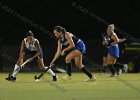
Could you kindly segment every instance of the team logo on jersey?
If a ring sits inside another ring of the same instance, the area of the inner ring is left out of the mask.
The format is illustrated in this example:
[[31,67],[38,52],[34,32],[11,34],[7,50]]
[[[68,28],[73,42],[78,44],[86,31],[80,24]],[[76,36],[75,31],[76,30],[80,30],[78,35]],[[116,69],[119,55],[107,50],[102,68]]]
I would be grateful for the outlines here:
[[69,45],[68,41],[67,41],[62,44],[65,46]]

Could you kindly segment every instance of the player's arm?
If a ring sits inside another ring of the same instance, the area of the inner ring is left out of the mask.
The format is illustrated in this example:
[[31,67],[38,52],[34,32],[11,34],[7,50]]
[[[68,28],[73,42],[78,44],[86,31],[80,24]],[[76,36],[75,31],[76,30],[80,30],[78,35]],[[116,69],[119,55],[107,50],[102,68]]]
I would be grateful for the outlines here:
[[119,39],[119,42],[123,42],[126,41],[126,38],[122,38],[124,39]]
[[62,45],[60,42],[60,40],[58,40],[57,52],[56,52],[54,57],[51,63],[49,64],[51,65],[55,64],[54,63],[59,57],[61,55]]
[[112,39],[115,41],[111,43],[111,47],[112,46],[119,43],[119,39],[116,34],[112,34]]
[[70,50],[74,48],[75,46],[75,45],[72,38],[69,33],[66,33],[65,37],[67,40],[69,44],[69,46],[63,50],[65,52]]

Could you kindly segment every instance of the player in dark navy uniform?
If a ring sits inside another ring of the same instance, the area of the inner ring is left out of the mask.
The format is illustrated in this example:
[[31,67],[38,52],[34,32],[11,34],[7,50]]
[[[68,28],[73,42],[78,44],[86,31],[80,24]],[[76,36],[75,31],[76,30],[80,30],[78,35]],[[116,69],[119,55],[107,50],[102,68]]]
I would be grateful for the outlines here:
[[[106,44],[108,43],[106,43],[109,39],[107,38],[109,38],[107,33],[104,33],[102,34],[103,38],[103,43],[102,41],[103,47],[103,67],[102,71],[105,76],[107,69],[107,63],[108,49]],[[116,62],[115,65],[114,65],[117,71],[116,70],[117,74],[118,75],[119,75],[123,72],[125,72],[126,74],[128,67],[128,65],[127,64],[123,64]],[[127,39],[123,38],[125,39],[119,39],[119,42],[123,42]]]
[[125,41],[127,39],[119,39],[115,33],[114,32],[114,28],[115,30],[114,24],[110,24],[107,29],[107,37],[103,39],[105,40],[103,44],[107,46],[107,53],[108,51],[107,60],[107,64],[110,69],[110,70],[112,74],[111,76],[114,76],[112,77],[116,76],[116,69],[118,69],[118,67],[115,68],[116,63],[117,59],[118,57],[119,59],[119,55],[120,53],[118,43],[121,42]]
[[84,53],[86,52],[86,48],[84,42],[80,39],[71,33],[66,31],[65,28],[64,28],[60,26],[56,26],[54,29],[54,33],[58,40],[58,44],[57,51],[51,63],[49,64],[52,65],[53,65],[56,60],[57,60],[60,55],[63,56],[64,56],[66,52],[70,51],[66,57],[65,60],[67,67],[67,76],[63,77],[63,79],[70,80],[71,78],[71,60],[74,59],[75,61],[76,66],[86,74],[89,78],[88,82],[89,81],[94,81],[96,80],[95,76],[90,73],[84,66],[82,63],[83,52]]
[[[7,78],[6,79],[6,80],[11,81],[15,81],[16,79],[16,77],[18,73],[21,69],[20,65],[27,59],[30,61],[28,62],[30,62],[35,59],[37,59],[38,63],[40,69],[44,71],[49,69],[47,68],[49,67],[45,67],[44,65],[43,58],[43,54],[42,49],[40,45],[38,40],[36,38],[35,39],[33,34],[32,31],[28,31],[27,34],[26,38],[23,39],[21,45],[19,58],[16,64],[15,63],[15,67],[13,73]],[[50,68],[49,70],[49,74],[50,73],[52,77],[53,75],[53,81],[57,81],[56,76],[56,75]]]

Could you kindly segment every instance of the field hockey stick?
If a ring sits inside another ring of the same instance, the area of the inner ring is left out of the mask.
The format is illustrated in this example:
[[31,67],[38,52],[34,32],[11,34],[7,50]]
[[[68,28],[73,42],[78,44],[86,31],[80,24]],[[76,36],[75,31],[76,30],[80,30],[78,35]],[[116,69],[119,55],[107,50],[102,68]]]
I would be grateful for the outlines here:
[[30,60],[27,59],[24,63],[19,66],[21,67],[19,67],[11,73],[10,71],[8,77],[10,77],[12,73],[13,73],[19,70],[20,69],[22,69]]
[[66,73],[66,70],[62,69],[63,68],[53,67],[55,65],[53,64],[52,66],[54,70],[55,70],[62,73]]
[[[102,33],[102,36],[104,40],[106,45],[108,44],[108,42],[104,35]],[[107,46],[107,48],[111,47],[112,46]]]
[[61,68],[56,67],[55,69],[59,72],[63,73],[67,73],[65,72],[67,71]]
[[30,60],[27,59],[25,62],[20,65],[21,66],[17,68],[14,72],[16,72],[18,70],[23,68]]
[[19,66],[22,68],[29,62],[31,61],[27,59],[24,63]]
[[[105,42],[105,44],[108,44],[108,42],[103,34],[102,35],[102,36]],[[118,43],[121,43],[126,41],[128,39],[121,40],[120,42],[120,38]],[[110,48],[112,46],[107,46],[107,48]]]
[[36,74],[34,77],[35,81],[37,79],[39,79],[44,76],[44,75],[51,67],[50,65],[47,69],[38,76]]

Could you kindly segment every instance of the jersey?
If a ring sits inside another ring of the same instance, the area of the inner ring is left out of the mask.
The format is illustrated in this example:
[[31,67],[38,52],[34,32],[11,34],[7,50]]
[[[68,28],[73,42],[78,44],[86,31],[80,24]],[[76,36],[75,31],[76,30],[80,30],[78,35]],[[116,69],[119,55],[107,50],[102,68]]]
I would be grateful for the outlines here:
[[[60,44],[61,42],[63,46],[68,46],[69,44],[66,38],[65,37],[65,33],[63,33],[61,38],[60,39]],[[71,33],[70,32],[70,36],[71,36],[74,43],[75,44],[79,42],[80,40],[80,39]]]
[[27,42],[27,38],[24,38],[24,42],[25,48],[29,50],[30,51],[37,51],[36,48],[36,47],[35,43],[38,42],[38,43],[40,42],[36,39],[35,38],[32,44],[30,44]]

